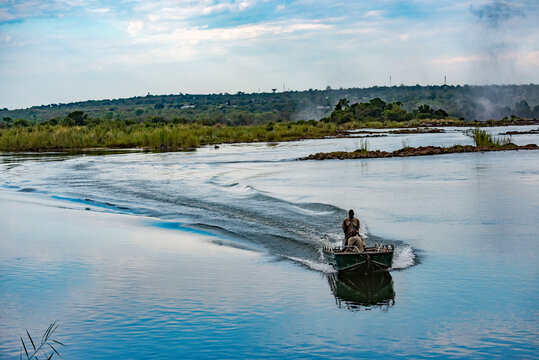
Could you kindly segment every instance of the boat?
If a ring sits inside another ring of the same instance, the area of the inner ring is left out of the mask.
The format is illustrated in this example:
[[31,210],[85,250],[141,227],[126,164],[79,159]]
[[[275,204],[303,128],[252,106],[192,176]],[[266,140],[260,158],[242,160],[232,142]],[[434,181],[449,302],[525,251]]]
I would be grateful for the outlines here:
[[345,308],[352,311],[357,311],[374,306],[378,307],[390,307],[395,305],[395,293],[392,278],[390,272],[384,271],[372,272],[366,275],[360,270],[352,270],[339,272],[328,276],[328,281],[332,292],[335,297],[337,305],[341,308]]
[[390,244],[378,244],[372,247],[367,247],[361,252],[356,246],[338,247],[334,247],[324,246],[322,251],[325,258],[337,271],[362,270],[365,272],[379,271],[383,271],[391,268],[394,254],[394,245]]

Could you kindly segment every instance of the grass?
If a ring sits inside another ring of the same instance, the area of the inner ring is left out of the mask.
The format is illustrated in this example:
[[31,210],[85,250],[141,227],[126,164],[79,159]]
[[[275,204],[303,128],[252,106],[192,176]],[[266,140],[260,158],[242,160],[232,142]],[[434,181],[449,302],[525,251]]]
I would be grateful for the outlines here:
[[[53,322],[47,329],[41,338],[39,343],[32,338],[27,329],[26,332],[27,338],[26,343],[22,336],[21,341],[25,356],[27,360],[34,359],[39,360],[38,355],[43,356],[42,359],[46,359],[48,360],[52,359],[55,354],[61,357],[56,347],[60,346],[64,346],[64,344],[58,341],[51,338],[54,333],[58,327],[59,323]],[[20,359],[22,359],[23,354],[21,349]]]
[[501,147],[507,145],[511,143],[509,139],[505,138],[495,137],[487,131],[479,128],[472,129],[464,130],[464,134],[470,137],[474,140],[475,146],[479,147],[494,148]]
[[[195,123],[189,124],[153,124],[106,120],[94,124],[83,126],[73,126],[53,125],[49,123],[26,127],[16,126],[0,129],[0,151],[33,151],[78,150],[97,148],[141,148],[159,150],[177,150],[194,149],[201,146],[224,143],[253,142],[274,142],[321,138],[338,134],[345,130],[367,127],[371,128],[416,126],[421,124],[427,127],[428,123],[415,120],[401,123],[372,121],[367,123],[357,123],[353,122],[337,125],[333,123],[308,121],[268,123],[269,124],[231,127],[219,124],[212,126]],[[489,147],[503,146],[509,143],[509,139],[498,139],[478,127],[465,133],[474,139],[476,146]],[[360,151],[368,151],[368,142],[355,147]]]
[[237,142],[264,142],[287,141],[308,138],[318,138],[337,134],[339,130],[335,124],[298,122],[282,123],[274,124],[269,130],[267,125],[230,127],[221,125],[211,126],[206,126],[198,124],[169,124],[157,126],[148,126],[144,124],[131,124],[109,122],[93,126],[84,126],[38,125],[31,127],[14,127],[0,130],[0,151],[33,151],[66,150],[98,148],[143,148],[168,150],[193,149],[204,145]]
[[356,145],[356,152],[367,153],[369,152],[369,143],[367,139],[361,139],[358,146],[357,142]]

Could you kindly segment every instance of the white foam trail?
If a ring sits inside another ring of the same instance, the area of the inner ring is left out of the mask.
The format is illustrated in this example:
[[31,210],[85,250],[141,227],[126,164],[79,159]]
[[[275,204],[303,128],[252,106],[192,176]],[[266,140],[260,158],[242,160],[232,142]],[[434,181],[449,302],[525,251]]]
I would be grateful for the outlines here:
[[313,261],[305,259],[298,258],[284,255],[280,255],[291,260],[299,263],[311,269],[324,273],[329,274],[338,272],[330,265],[331,264]]
[[405,245],[407,246],[398,246],[395,248],[392,269],[404,269],[413,266],[415,262],[415,255],[413,251],[412,247]]

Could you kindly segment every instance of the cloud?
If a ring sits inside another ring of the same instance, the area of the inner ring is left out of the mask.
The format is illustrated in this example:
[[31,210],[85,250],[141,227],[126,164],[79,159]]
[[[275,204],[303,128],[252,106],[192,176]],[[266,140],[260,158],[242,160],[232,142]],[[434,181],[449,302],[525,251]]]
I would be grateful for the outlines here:
[[535,50],[537,51],[532,51],[525,55],[524,57],[526,60],[526,61],[535,66],[539,66],[539,50]]
[[470,56],[463,56],[445,57],[435,58],[433,61],[434,63],[439,64],[455,65],[456,64],[467,63],[484,61],[488,60],[488,58],[481,56],[474,55]]
[[520,7],[520,5],[510,2],[501,0],[497,0],[492,2],[485,4],[477,8],[471,7],[471,11],[474,16],[482,22],[486,23],[489,26],[495,28],[504,22],[515,17],[519,17],[524,16],[524,13]]
[[383,15],[383,11],[377,10],[369,10],[371,11],[367,11],[362,17],[364,18],[379,17]]
[[95,0],[0,0],[0,62],[0,80],[5,86],[0,96],[9,107],[31,102],[21,95],[33,91],[28,82],[19,80],[30,73],[36,82],[59,78],[70,84],[73,76],[87,79],[77,96],[84,98],[88,96],[84,89],[91,88],[94,94],[102,93],[104,87],[96,78],[109,79],[117,85],[106,89],[120,98],[131,93],[132,88],[125,79],[137,79],[141,88],[150,87],[156,93],[175,90],[180,83],[184,91],[210,91],[251,90],[261,87],[271,88],[278,77],[294,88],[325,87],[328,83],[335,87],[380,85],[386,81],[389,68],[395,82],[427,84],[443,72],[460,82],[538,82],[537,23],[539,4],[530,0],[456,0],[452,1],[416,0],[408,2],[393,0],[335,1],[305,0],[130,0],[117,1]]
[[0,36],[0,43],[2,42],[7,43],[11,41],[12,39],[13,38],[9,35],[3,35],[5,36]]
[[[332,25],[318,23],[289,22],[291,21],[236,26],[227,28],[188,27],[168,28],[160,26],[155,27],[151,24],[146,24],[141,21],[130,21],[126,32],[133,38],[133,45],[137,45],[132,55],[122,55],[114,58],[114,62],[119,63],[125,62],[131,64],[148,64],[154,62],[168,62],[192,60],[198,55],[223,55],[233,47],[254,46],[253,41],[266,40],[270,37],[277,38],[287,35],[296,34],[311,34],[318,31],[331,29]],[[139,50],[144,46],[144,51]]]
[[93,13],[110,13],[111,11],[111,9],[109,8],[97,8],[93,9],[89,9],[86,11]]
[[145,14],[148,19],[153,22],[187,20],[217,14],[229,12],[243,12],[256,5],[258,1],[252,0],[218,1],[209,0],[196,2],[188,0],[162,0],[153,2],[139,1],[133,8],[135,13],[141,14]]
[[410,35],[411,34],[402,34],[398,35],[398,36],[401,41],[407,41],[409,39]]
[[127,28],[127,32],[131,37],[135,37],[136,36],[142,31],[144,27],[144,23],[141,21],[130,21]]

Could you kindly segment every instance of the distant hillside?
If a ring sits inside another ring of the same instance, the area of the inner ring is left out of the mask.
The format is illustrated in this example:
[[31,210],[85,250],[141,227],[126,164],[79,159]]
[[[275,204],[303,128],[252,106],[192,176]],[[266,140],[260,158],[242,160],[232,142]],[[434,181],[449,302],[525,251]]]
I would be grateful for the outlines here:
[[365,102],[377,97],[387,102],[400,102],[406,111],[411,111],[421,105],[426,104],[435,109],[444,109],[450,116],[472,120],[501,119],[513,115],[524,118],[539,118],[539,85],[524,85],[452,86],[403,86],[360,88],[293,91],[278,93],[251,93],[194,95],[190,94],[166,95],[152,95],[123,99],[87,101],[65,104],[53,104],[15,110],[0,109],[0,121],[22,119],[35,123],[55,118],[60,120],[73,111],[82,111],[90,118],[110,119],[163,121],[198,122],[209,125],[220,123],[231,125],[259,124],[278,121],[320,119],[329,115],[339,100],[345,98],[352,104],[359,102]]

